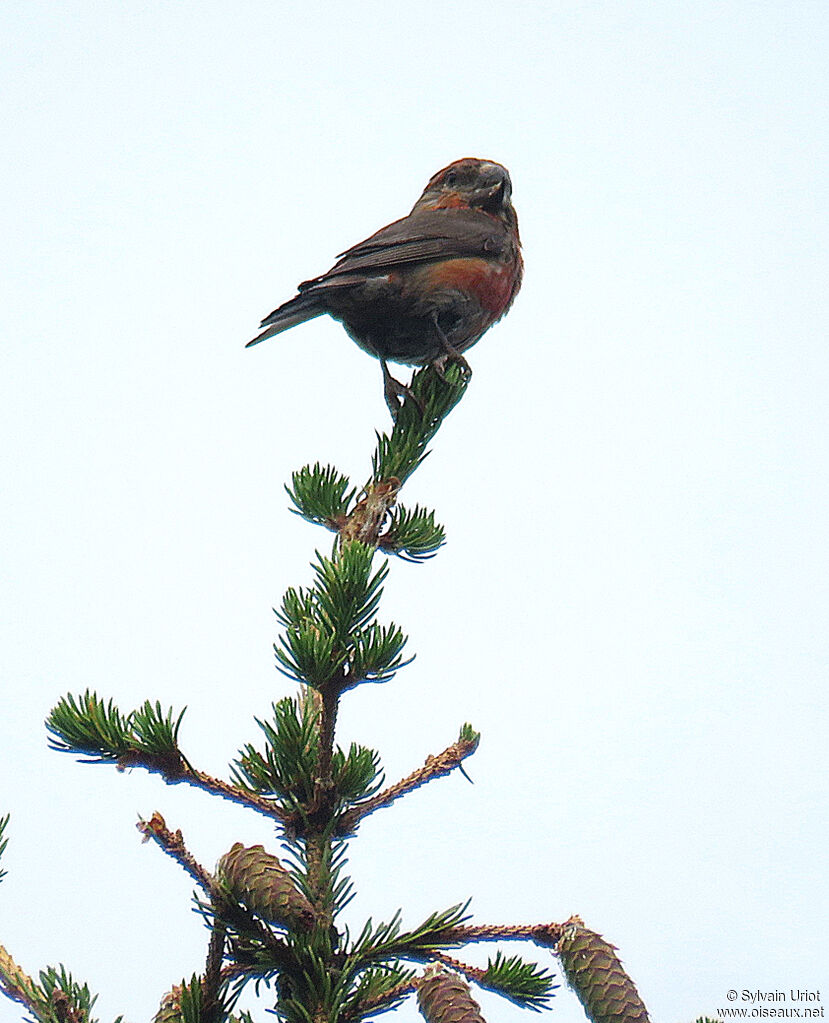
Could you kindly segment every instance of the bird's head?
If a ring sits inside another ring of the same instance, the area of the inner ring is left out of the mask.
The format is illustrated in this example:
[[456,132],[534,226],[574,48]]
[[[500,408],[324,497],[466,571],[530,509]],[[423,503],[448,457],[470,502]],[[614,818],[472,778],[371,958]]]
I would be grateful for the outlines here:
[[512,185],[509,173],[506,168],[496,162],[472,158],[463,158],[448,165],[433,176],[415,205],[414,210],[463,208],[478,208],[512,223],[516,218],[511,202]]

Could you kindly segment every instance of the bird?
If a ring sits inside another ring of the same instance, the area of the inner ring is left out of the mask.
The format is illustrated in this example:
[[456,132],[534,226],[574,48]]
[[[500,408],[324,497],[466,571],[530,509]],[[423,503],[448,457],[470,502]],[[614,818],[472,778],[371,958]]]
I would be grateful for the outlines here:
[[441,375],[449,359],[470,371],[463,354],[509,309],[522,283],[523,266],[517,216],[511,200],[512,185],[508,169],[492,160],[465,158],[453,162],[433,175],[410,212],[339,255],[328,272],[298,284],[297,294],[263,319],[260,328],[266,328],[245,346],[252,346],[319,315],[328,314],[342,323],[349,336],[365,351],[381,361],[386,401],[394,419],[410,389],[391,376],[387,361],[416,366],[432,364]]

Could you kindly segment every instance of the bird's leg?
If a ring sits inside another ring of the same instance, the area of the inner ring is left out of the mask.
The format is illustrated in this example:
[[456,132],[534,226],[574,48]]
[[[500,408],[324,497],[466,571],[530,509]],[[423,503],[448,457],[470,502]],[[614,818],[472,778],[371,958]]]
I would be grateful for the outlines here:
[[437,312],[432,312],[432,319],[436,334],[444,353],[432,361],[432,365],[440,377],[445,380],[445,367],[447,362],[451,360],[457,364],[466,375],[471,376],[472,372],[470,365],[463,355],[449,341],[439,323]]
[[385,399],[393,420],[396,421],[402,405],[402,399],[410,398],[418,407],[423,412],[422,404],[409,386],[402,383],[394,378],[389,371],[386,360],[381,357],[380,359],[383,375]]

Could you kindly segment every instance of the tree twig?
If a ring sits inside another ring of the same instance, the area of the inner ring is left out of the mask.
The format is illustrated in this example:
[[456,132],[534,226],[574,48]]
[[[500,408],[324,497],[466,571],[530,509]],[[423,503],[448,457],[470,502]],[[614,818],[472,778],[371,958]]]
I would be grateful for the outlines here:
[[389,512],[396,502],[398,493],[402,485],[400,480],[395,477],[371,482],[366,485],[362,498],[339,527],[341,541],[357,540],[371,546],[379,546],[380,534]]
[[554,947],[563,933],[564,925],[555,923],[529,925],[463,925],[447,929],[436,935],[436,942],[459,945],[483,941],[514,940],[529,940],[546,947]]
[[221,969],[223,961],[227,928],[225,922],[219,918],[214,918],[211,930],[202,989],[204,998],[203,1013],[207,1021],[218,1019],[221,1007],[221,1000],[219,994],[221,982]]
[[36,997],[37,989],[34,982],[14,960],[4,947],[0,944],[0,992],[9,998],[25,1006],[33,1015],[40,1004]]
[[417,979],[403,981],[386,992],[361,1001],[343,1013],[343,1018],[361,1020],[386,1008],[415,991],[417,986]]
[[350,834],[362,819],[377,810],[388,806],[401,797],[436,778],[445,776],[461,766],[463,760],[476,751],[477,741],[460,739],[438,754],[427,758],[424,765],[375,796],[353,807],[341,816],[337,830],[340,835]]
[[429,954],[429,960],[438,961],[452,969],[462,974],[468,979],[477,983],[481,983],[487,971],[481,968],[471,966],[460,961],[440,951],[435,950]]
[[194,768],[182,758],[160,757],[138,751],[130,751],[129,755],[122,757],[119,762],[120,769],[124,770],[136,767],[141,767],[151,772],[160,774],[168,785],[187,784],[209,793],[247,807],[272,819],[278,820],[289,828],[293,822],[291,816],[287,813],[274,801],[207,774]]
[[156,811],[148,821],[140,820],[136,826],[147,840],[153,840],[185,869],[203,890],[212,904],[234,925],[234,919],[241,922],[245,928],[254,932],[257,938],[273,957],[275,961],[283,965],[292,961],[287,945],[279,939],[257,918],[243,906],[228,902],[226,895],[212,875],[203,868],[186,848],[181,831],[171,832],[160,814]]
[[155,812],[148,821],[140,820],[136,826],[143,836],[145,841],[153,840],[189,874],[210,898],[217,891],[214,879],[195,859],[186,847],[181,830],[172,833],[167,827],[161,813]]

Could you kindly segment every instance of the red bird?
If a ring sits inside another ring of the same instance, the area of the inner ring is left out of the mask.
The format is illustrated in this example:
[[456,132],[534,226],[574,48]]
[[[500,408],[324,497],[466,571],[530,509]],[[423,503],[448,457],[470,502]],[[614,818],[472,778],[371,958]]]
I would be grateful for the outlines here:
[[491,161],[467,158],[455,161],[433,176],[408,216],[389,225],[343,253],[327,273],[298,285],[298,295],[272,312],[260,325],[265,328],[247,347],[326,312],[341,322],[355,343],[381,361],[387,402],[394,416],[399,408],[398,399],[410,391],[390,375],[386,360],[413,365],[435,364],[440,372],[448,358],[467,364],[461,353],[477,342],[486,330],[506,313],[520,287],[523,269],[516,212],[511,203],[511,179],[505,167]]

